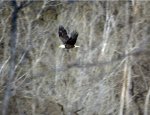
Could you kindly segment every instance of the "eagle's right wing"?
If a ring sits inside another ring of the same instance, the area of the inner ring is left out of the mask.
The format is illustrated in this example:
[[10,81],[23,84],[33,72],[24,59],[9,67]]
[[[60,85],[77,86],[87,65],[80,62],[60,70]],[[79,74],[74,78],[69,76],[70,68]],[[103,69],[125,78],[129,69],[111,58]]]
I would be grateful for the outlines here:
[[77,31],[73,31],[71,34],[70,38],[67,42],[67,44],[74,45],[76,43],[78,35],[78,32]]
[[59,30],[58,33],[60,38],[65,45],[66,43],[69,39],[68,34],[67,36],[67,31],[65,30],[63,26],[59,26]]

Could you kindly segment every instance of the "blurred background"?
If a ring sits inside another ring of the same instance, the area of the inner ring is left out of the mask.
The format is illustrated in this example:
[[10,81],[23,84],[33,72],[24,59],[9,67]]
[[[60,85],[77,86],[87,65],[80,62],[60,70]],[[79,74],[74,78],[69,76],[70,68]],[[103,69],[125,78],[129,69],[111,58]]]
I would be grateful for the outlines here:
[[[150,61],[150,2],[137,0],[125,1],[50,1],[46,0],[40,1],[30,1],[15,0],[13,1],[0,1],[0,110],[2,115],[144,115],[150,115],[150,108]],[[59,25],[63,25],[69,34],[74,30],[78,31],[79,34],[76,45],[80,45],[80,48],[69,49],[69,53],[66,49],[57,48],[62,43],[58,35],[58,29]]]

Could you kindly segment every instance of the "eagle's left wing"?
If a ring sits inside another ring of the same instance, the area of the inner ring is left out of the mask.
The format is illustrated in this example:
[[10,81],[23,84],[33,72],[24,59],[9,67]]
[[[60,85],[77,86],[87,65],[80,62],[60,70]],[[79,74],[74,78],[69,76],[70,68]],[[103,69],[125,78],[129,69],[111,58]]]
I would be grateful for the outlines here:
[[63,26],[59,26],[59,30],[58,33],[60,38],[65,45],[66,43],[69,39],[68,34],[67,36],[67,31],[65,30]]

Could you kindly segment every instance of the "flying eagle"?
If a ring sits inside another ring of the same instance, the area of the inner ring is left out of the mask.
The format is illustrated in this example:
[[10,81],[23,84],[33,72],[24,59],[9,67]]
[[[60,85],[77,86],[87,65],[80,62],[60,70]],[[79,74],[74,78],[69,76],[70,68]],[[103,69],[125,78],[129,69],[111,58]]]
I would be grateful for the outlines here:
[[58,30],[59,37],[63,43],[63,45],[58,46],[61,48],[71,49],[69,48],[80,47],[75,45],[75,44],[77,40],[78,34],[78,32],[77,31],[73,31],[70,36],[70,38],[67,33],[67,32],[64,28],[63,26],[59,26],[59,32]]

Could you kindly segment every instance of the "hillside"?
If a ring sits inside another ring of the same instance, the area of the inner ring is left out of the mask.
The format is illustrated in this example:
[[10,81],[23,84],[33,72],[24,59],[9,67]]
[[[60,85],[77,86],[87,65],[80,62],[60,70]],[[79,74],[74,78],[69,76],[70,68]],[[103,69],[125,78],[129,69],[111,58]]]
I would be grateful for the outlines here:
[[[150,59],[150,2],[144,1],[132,0],[131,2],[125,1],[97,1],[93,2],[77,1],[79,2],[71,1],[31,1],[17,1],[15,2],[5,1],[1,1],[0,4],[0,89],[0,111],[2,115],[149,115],[150,113]],[[57,47],[62,43],[58,35],[58,29],[59,25],[63,25],[69,34],[74,30],[78,31],[79,35],[76,44],[81,47],[68,50]]]

